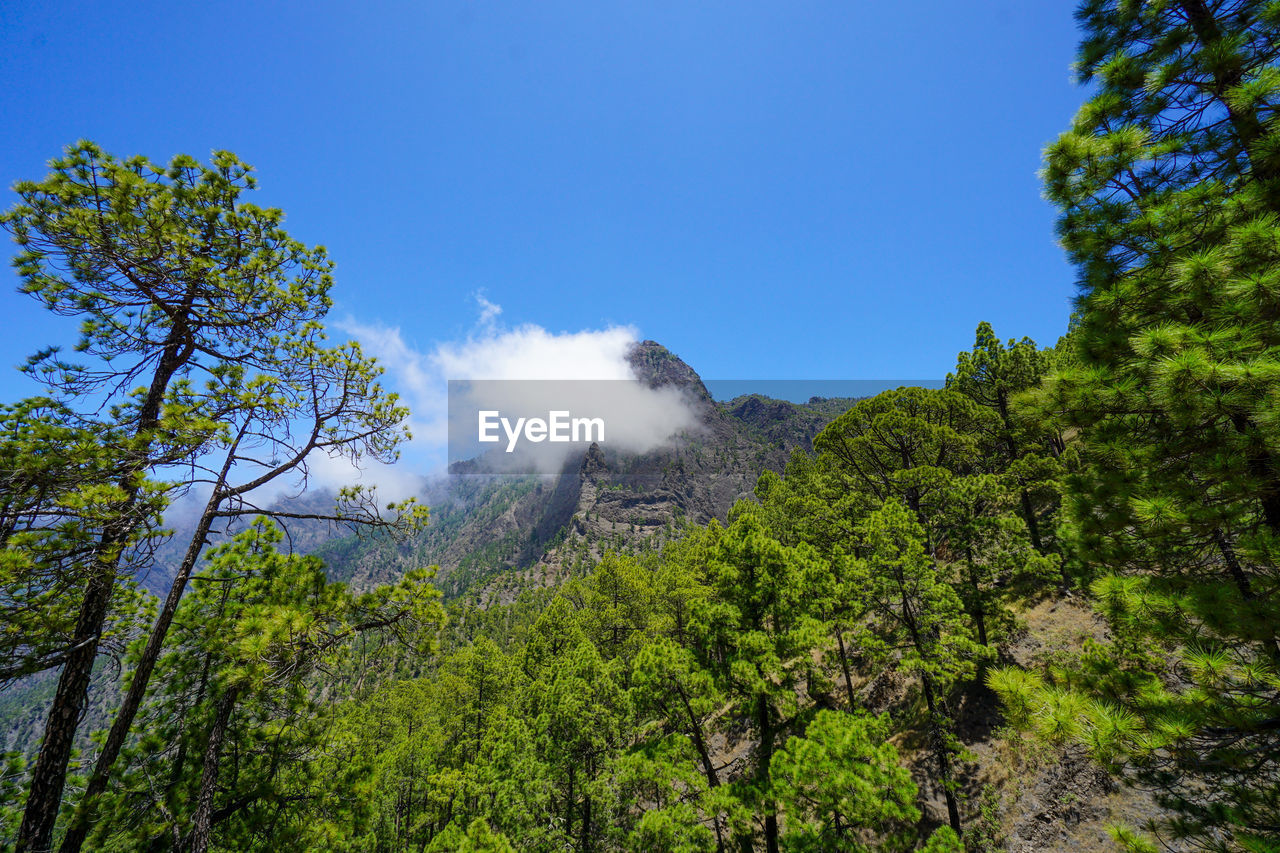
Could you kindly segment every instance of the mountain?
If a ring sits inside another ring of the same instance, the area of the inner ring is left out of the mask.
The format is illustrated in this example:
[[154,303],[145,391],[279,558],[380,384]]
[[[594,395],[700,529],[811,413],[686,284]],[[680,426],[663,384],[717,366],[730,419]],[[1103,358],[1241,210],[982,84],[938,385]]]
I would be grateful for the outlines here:
[[676,436],[668,445],[644,454],[626,453],[595,444],[570,456],[556,476],[489,474],[483,458],[454,464],[445,480],[429,485],[423,497],[433,513],[427,530],[408,541],[348,536],[323,543],[312,551],[326,560],[331,577],[363,587],[390,580],[412,567],[435,564],[440,567],[435,583],[450,598],[513,569],[536,584],[552,584],[584,556],[596,556],[605,549],[625,550],[656,546],[689,524],[704,524],[713,518],[724,519],[733,503],[750,495],[762,470],[782,471],[794,450],[808,450],[820,430],[856,400],[815,398],[800,404],[750,394],[725,402],[714,401],[698,374],[674,353],[654,341],[642,341],[628,355],[635,377],[652,388],[673,387],[683,391],[695,413],[697,426]]

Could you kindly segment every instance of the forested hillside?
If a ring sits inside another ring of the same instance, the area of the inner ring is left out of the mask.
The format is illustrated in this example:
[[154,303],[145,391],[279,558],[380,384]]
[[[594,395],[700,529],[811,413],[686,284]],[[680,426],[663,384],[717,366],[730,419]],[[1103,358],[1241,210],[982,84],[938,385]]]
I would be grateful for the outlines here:
[[[979,324],[940,389],[904,387],[859,400],[713,402],[692,368],[652,341],[632,350],[635,379],[692,390],[700,426],[653,454],[628,455],[594,444],[554,478],[487,476],[483,458],[454,469],[452,490],[390,504],[362,486],[285,501],[260,498],[274,483],[308,481],[317,455],[391,463],[407,438],[407,410],[358,343],[334,343],[324,331],[334,283],[328,254],[288,235],[280,211],[247,202],[255,177],[236,155],[119,160],[88,141],[71,146],[42,181],[23,182],[1,223],[19,244],[15,268],[36,305],[79,324],[76,352],[40,351],[24,367],[45,394],[0,407],[0,711],[17,720],[0,780],[0,839],[13,851],[709,851],[1280,850],[1280,2],[1085,0],[1077,71],[1091,98],[1045,154],[1044,190],[1059,211],[1059,239],[1080,274],[1080,298],[1053,346]],[[164,512],[178,500],[196,501],[190,522],[166,530]]]

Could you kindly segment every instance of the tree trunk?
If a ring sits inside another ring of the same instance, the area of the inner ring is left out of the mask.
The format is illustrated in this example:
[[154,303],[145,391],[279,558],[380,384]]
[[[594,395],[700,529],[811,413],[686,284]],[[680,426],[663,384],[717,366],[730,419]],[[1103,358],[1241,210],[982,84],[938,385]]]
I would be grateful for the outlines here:
[[152,433],[158,427],[162,403],[170,380],[191,355],[192,347],[183,342],[189,331],[184,321],[174,322],[145,397],[139,409],[130,465],[117,483],[124,495],[112,510],[115,516],[104,529],[96,547],[93,571],[86,588],[72,642],[47,719],[44,737],[28,790],[28,795],[14,853],[43,853],[51,849],[54,830],[62,798],[72,746],[85,706],[100,639],[109,611],[119,565],[130,538],[138,523],[135,514],[141,487],[138,479],[151,464]]
[[582,813],[582,818],[583,822],[580,843],[580,847],[581,853],[589,853],[590,849],[590,833],[592,814],[592,803],[591,798],[588,794],[584,799]]
[[852,709],[854,705],[854,692],[845,644],[843,637],[843,631],[837,627],[835,632],[838,643],[838,649],[840,657],[840,662],[847,692],[847,700],[850,708]]
[[87,702],[88,692],[102,628],[105,622],[116,579],[116,562],[112,560],[95,567],[95,575],[88,585],[74,634],[75,647],[67,656],[46,722],[43,741],[32,775],[22,821],[15,847],[16,853],[43,853],[51,849],[54,829],[61,802],[67,769],[76,733]]
[[984,646],[988,646],[988,641],[985,620],[985,614],[979,585],[971,551],[966,550],[966,558],[968,566],[968,580],[973,600],[972,615],[978,635],[979,643]]
[[922,673],[922,687],[930,717],[930,738],[938,765],[951,828],[960,836],[963,832],[956,797],[953,788],[953,779],[950,753],[942,723],[942,715],[938,709],[931,679]]
[[[1223,557],[1233,581],[1245,602],[1255,601],[1257,597],[1249,578],[1241,566],[1230,543],[1227,539],[1221,528],[1214,530],[1214,539]],[[1280,645],[1273,632],[1272,637],[1261,642],[1267,655],[1274,664],[1280,665]]]
[[567,839],[571,839],[573,834],[574,819],[575,789],[575,767],[572,763],[569,765],[568,784],[568,788],[566,800],[565,819],[565,834]]
[[204,756],[204,762],[191,836],[190,853],[206,853],[210,842],[211,818],[219,771],[220,753],[230,718],[238,697],[239,688],[232,688],[217,704],[215,717]]
[[772,756],[774,736],[768,700],[764,695],[758,699],[758,724],[760,728],[760,740],[757,770],[757,779],[764,797],[762,804],[764,812],[764,830],[766,853],[778,853],[778,824],[776,810],[772,797],[768,790],[769,768]]
[[1024,518],[1033,546],[1038,553],[1042,555],[1046,554],[1041,538],[1038,520],[1034,511],[1029,494],[1026,488],[1021,488],[1020,500]]
[[187,551],[131,678],[129,689],[113,722],[93,770],[80,805],[59,849],[60,853],[79,853],[93,820],[97,799],[106,788],[112,767],[127,739],[130,729],[144,698],[151,674],[162,650],[163,643],[195,564],[203,548],[221,496],[215,491],[210,498],[189,544]]
[[[715,768],[700,724],[693,712],[688,698],[682,686],[677,683],[676,690],[682,702],[689,725],[689,733],[702,764],[709,788],[713,789],[719,786],[718,775]],[[724,843],[719,816],[715,815],[713,821],[717,843],[716,847],[717,853],[723,853]]]
[[[1253,145],[1264,135],[1265,129],[1258,115],[1246,109],[1242,109],[1232,100],[1226,97],[1227,91],[1240,84],[1244,77],[1244,70],[1237,65],[1233,67],[1217,67],[1213,72],[1215,89],[1213,93],[1223,107],[1252,167],[1255,167]],[[1221,40],[1221,32],[1211,10],[1206,5],[1203,0],[1180,0],[1180,5],[1187,20],[1203,47],[1207,47]],[[1256,177],[1263,179],[1271,177],[1266,171],[1253,168]]]

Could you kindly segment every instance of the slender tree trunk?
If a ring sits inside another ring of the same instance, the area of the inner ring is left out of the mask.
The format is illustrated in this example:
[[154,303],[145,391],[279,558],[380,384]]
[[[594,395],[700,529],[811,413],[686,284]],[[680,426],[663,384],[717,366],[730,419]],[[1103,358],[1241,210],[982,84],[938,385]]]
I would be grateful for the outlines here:
[[931,679],[928,675],[922,673],[922,687],[930,717],[930,737],[939,769],[950,826],[959,835],[963,834],[957,801],[953,787],[953,777],[950,752],[942,723],[943,716],[939,710]]
[[[1217,544],[1226,564],[1230,575],[1242,598],[1247,602],[1255,601],[1257,597],[1250,580],[1240,564],[1233,548],[1221,528],[1214,531],[1214,539]],[[1262,641],[1262,645],[1274,664],[1280,665],[1280,644],[1273,633],[1272,637]]]
[[854,703],[854,692],[847,652],[843,637],[843,632],[838,626],[835,631],[837,640],[841,667],[846,688],[848,705],[852,708]]
[[680,697],[689,723],[689,732],[702,763],[709,787],[713,788],[719,786],[719,780],[700,726],[693,712],[689,701],[682,687],[677,684],[677,693]]
[[590,835],[592,815],[592,803],[591,798],[588,794],[584,799],[582,813],[582,818],[583,822],[580,840],[580,849],[581,853],[589,853],[591,840]]
[[92,822],[96,807],[96,800],[106,788],[111,769],[127,739],[130,729],[144,698],[151,674],[162,650],[164,640],[179,604],[187,582],[205,543],[221,496],[215,490],[208,502],[189,544],[187,551],[131,678],[129,689],[108,733],[81,802],[59,849],[60,853],[79,853]]
[[141,487],[138,478],[151,464],[150,454],[168,384],[179,368],[189,359],[193,348],[184,342],[189,330],[184,322],[178,320],[171,329],[145,397],[139,409],[132,453],[133,461],[118,483],[124,495],[113,510],[115,517],[104,530],[95,549],[94,566],[86,588],[72,642],[47,719],[43,741],[32,775],[14,853],[43,853],[51,849],[55,825],[62,798],[72,746],[87,700],[93,667],[113,595],[119,565],[130,538],[138,523],[135,517]]
[[567,839],[571,839],[573,834],[574,819],[575,789],[575,766],[571,763],[569,767],[568,784],[568,789],[566,801],[565,818],[565,834]]
[[979,643],[985,647],[988,643],[984,608],[982,603],[981,592],[978,582],[971,552],[966,550],[966,555],[968,566],[969,584],[973,601],[973,609],[972,614],[978,635]]
[[[1019,448],[1014,436],[1014,427],[1009,408],[1009,396],[1007,390],[1001,389],[997,396],[997,409],[1004,428],[1004,441],[1010,461],[1019,458]],[[1020,491],[1020,501],[1023,517],[1034,548],[1040,555],[1045,555],[1046,551],[1043,545],[1038,520],[1032,504],[1029,492],[1024,486]]]
[[[179,747],[173,761],[168,788],[170,792],[177,786],[181,779],[183,768],[185,764],[187,749],[184,726],[179,732]],[[204,700],[207,687],[212,659],[212,655],[206,652],[195,697],[191,705],[193,709],[199,706]],[[223,599],[225,604],[226,595],[225,589]]]
[[210,842],[211,819],[219,772],[220,755],[227,728],[238,697],[239,688],[232,688],[217,704],[215,718],[204,756],[204,762],[191,835],[190,853],[206,853]]
[[54,828],[61,801],[67,769],[77,729],[87,704],[88,692],[102,628],[105,621],[116,579],[116,560],[110,560],[95,567],[95,575],[88,585],[74,634],[76,645],[65,661],[45,727],[44,738],[32,775],[22,821],[15,849],[18,853],[43,853],[51,849]]
[[[944,716],[940,711],[932,680],[926,672],[921,672],[922,689],[930,719],[930,739],[938,765],[950,825],[957,835],[963,834],[957,802],[954,792],[950,750],[942,723]],[[927,659],[926,649],[904,585],[904,578],[900,574],[897,578],[901,600],[903,618],[917,652]]]
[[[1247,108],[1243,109],[1233,100],[1226,97],[1226,92],[1240,84],[1244,77],[1244,70],[1235,62],[1234,66],[1216,67],[1213,72],[1215,88],[1214,94],[1226,111],[1228,118],[1250,161],[1251,167],[1255,166],[1253,146],[1265,131],[1259,116]],[[1180,5],[1192,29],[1203,46],[1207,47],[1221,40],[1221,32],[1212,12],[1203,0],[1180,0]],[[1269,171],[1253,168],[1256,178],[1270,178]]]
[[[686,717],[689,721],[689,733],[702,764],[709,788],[714,789],[720,784],[717,772],[711,759],[701,725],[694,715],[687,695],[682,686],[677,683],[676,690],[683,705]],[[713,820],[717,842],[717,853],[723,853],[724,843],[718,814]]]
[[1029,491],[1025,488],[1021,488],[1020,500],[1024,518],[1033,546],[1040,555],[1046,554],[1042,541],[1037,517],[1031,502]]
[[768,774],[772,756],[774,736],[768,699],[762,695],[758,700],[758,723],[760,730],[760,742],[757,769],[757,779],[764,795],[762,805],[764,812],[764,831],[765,845],[767,853],[778,853],[778,825],[776,809],[772,796],[768,789]]

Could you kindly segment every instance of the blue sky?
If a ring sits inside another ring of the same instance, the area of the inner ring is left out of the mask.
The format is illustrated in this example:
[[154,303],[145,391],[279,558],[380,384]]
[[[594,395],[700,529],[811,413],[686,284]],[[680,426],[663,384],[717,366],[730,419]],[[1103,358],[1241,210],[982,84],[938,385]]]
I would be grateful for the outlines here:
[[[282,207],[294,236],[327,246],[338,264],[335,315],[358,327],[398,328],[403,344],[420,352],[472,335],[482,309],[476,293],[502,308],[501,323],[538,326],[553,334],[625,325],[668,346],[706,377],[782,379],[942,376],[984,318],[1004,337],[1028,335],[1048,344],[1064,331],[1075,279],[1053,239],[1054,210],[1042,200],[1036,174],[1043,146],[1065,128],[1085,93],[1070,78],[1076,30],[1067,0],[943,2],[498,2],[310,3],[75,4],[9,1],[1,6],[0,184],[38,176],[66,143],[87,136],[118,155],[141,153],[162,161],[180,150],[204,158],[215,148],[232,149],[259,170],[257,203]],[[15,293],[16,276],[0,272],[0,364],[13,365],[41,346],[72,341],[74,329]],[[11,370],[2,372],[0,390],[5,400],[30,391]]]

